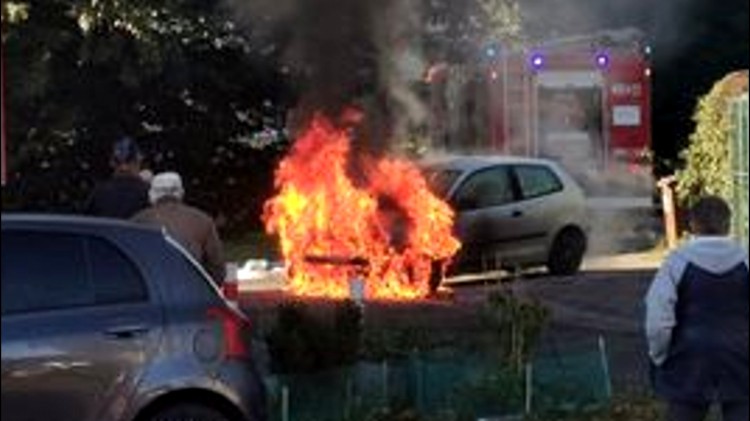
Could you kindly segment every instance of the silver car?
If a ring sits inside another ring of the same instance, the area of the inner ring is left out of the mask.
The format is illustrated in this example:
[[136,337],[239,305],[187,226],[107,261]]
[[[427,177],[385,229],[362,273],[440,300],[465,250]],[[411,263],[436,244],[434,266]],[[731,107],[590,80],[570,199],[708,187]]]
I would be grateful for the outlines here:
[[227,304],[209,278],[177,243],[160,231],[123,222],[79,217],[2,215],[2,421],[178,421],[265,421],[265,392],[252,357],[250,324],[246,317]]
[[587,247],[586,201],[582,189],[559,165],[546,160],[515,157],[453,156],[422,163],[426,176],[434,191],[448,201],[456,212],[456,232],[463,245],[462,250],[452,266],[455,271],[465,272],[545,266],[555,275],[570,275],[578,271]]

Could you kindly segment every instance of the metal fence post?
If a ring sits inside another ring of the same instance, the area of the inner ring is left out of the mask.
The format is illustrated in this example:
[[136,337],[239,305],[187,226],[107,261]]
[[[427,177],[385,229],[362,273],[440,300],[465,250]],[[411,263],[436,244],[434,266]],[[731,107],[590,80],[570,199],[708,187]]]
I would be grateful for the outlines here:
[[611,378],[606,345],[606,341],[603,336],[599,336],[598,342],[599,346],[601,366],[604,377],[604,383],[605,391],[607,399],[611,399],[613,395]]
[[526,363],[525,378],[525,405],[524,407],[525,411],[525,415],[529,415],[532,413],[533,405],[533,362]]
[[290,395],[288,386],[283,386],[281,393],[281,421],[290,421]]
[[382,380],[383,384],[382,385],[383,403],[384,409],[389,410],[390,408],[390,400],[389,393],[390,395],[389,386],[389,370],[388,361],[384,360],[382,364],[381,370]]

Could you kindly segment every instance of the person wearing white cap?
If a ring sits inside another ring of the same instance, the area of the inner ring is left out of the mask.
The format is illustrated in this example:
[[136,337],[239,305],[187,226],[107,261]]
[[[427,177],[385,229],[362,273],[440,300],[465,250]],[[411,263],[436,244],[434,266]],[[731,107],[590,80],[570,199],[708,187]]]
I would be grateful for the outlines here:
[[152,205],[134,216],[133,221],[161,226],[187,250],[204,268],[211,276],[217,285],[221,285],[225,276],[225,263],[223,259],[222,246],[214,220],[204,212],[183,202],[184,190],[182,180],[179,174],[175,172],[163,172],[152,177],[149,193],[149,199]]

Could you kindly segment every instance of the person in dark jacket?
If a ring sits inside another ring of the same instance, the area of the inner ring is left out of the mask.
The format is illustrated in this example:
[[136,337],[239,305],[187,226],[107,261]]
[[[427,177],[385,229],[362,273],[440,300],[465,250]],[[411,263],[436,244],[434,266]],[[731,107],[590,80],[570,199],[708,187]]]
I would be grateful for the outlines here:
[[222,245],[213,218],[202,211],[183,203],[184,190],[181,178],[176,172],[166,172],[155,175],[152,180],[149,192],[149,198],[152,206],[140,212],[133,217],[133,221],[164,227],[171,236],[180,243],[205,270],[219,287],[224,281],[225,273],[225,263],[223,259]]
[[668,420],[673,421],[703,421],[713,403],[721,404],[724,421],[749,421],[748,402],[750,398],[748,357],[750,294],[747,250],[729,238],[731,211],[725,201],[716,197],[707,197],[698,201],[690,213],[690,228],[695,237],[669,256],[654,279],[646,298],[646,330],[656,393],[668,402]]
[[149,185],[139,174],[142,156],[135,142],[129,138],[124,138],[117,141],[113,146],[110,164],[114,170],[110,179],[96,185],[85,207],[85,213],[95,216],[128,219],[149,205],[148,198]]

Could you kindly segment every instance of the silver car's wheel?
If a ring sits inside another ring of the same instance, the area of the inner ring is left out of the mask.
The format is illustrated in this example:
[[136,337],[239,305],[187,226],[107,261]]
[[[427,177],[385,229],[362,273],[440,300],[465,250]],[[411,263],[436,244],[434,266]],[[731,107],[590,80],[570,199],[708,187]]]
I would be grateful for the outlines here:
[[179,404],[166,409],[160,412],[151,418],[150,421],[230,421],[230,419],[220,412],[212,408],[198,404]]
[[579,228],[567,228],[560,232],[554,241],[549,254],[547,266],[550,273],[556,276],[567,276],[574,275],[580,269],[587,246],[587,240],[585,235]]

